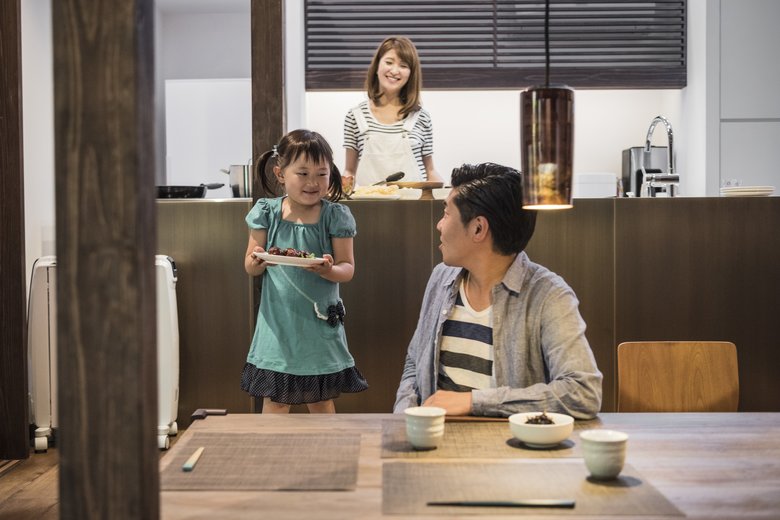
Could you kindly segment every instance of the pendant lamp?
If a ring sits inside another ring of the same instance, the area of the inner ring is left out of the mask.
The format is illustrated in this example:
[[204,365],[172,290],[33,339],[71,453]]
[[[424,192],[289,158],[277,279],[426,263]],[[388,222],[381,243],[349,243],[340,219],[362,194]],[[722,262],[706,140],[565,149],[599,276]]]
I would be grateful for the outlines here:
[[546,64],[544,85],[531,87],[521,93],[521,150],[523,169],[523,208],[537,210],[572,208],[573,150],[573,106],[574,90],[564,85],[550,85],[549,77],[550,69],[549,22],[550,0],[545,1],[545,50]]

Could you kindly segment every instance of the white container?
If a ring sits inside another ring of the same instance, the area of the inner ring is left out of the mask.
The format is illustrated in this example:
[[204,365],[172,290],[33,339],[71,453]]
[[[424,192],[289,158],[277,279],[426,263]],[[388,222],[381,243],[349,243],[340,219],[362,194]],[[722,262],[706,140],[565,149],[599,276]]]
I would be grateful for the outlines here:
[[611,173],[575,173],[573,181],[573,198],[600,198],[613,197],[617,196],[618,188],[618,175]]

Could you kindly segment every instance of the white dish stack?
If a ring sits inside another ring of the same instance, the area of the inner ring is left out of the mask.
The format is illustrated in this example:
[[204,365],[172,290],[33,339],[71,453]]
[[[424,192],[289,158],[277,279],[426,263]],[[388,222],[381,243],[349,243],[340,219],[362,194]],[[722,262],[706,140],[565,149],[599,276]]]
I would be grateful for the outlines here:
[[774,192],[774,186],[725,186],[720,189],[720,193],[723,197],[768,196],[772,195]]

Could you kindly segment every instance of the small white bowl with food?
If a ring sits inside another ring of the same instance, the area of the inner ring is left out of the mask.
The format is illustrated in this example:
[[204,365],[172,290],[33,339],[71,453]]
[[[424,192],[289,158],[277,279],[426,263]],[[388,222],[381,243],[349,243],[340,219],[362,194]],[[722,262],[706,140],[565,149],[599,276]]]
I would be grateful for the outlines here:
[[547,412],[525,412],[510,415],[509,420],[510,429],[513,436],[528,446],[534,448],[550,448],[558,445],[569,437],[573,431],[574,421],[573,417],[563,414]]

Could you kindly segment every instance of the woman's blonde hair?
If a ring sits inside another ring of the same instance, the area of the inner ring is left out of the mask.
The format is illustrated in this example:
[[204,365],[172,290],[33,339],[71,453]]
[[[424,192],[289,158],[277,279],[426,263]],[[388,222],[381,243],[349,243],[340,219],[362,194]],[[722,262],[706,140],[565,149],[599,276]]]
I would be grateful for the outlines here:
[[404,117],[420,109],[420,93],[422,82],[422,75],[419,58],[416,47],[410,39],[402,36],[389,36],[381,43],[377,49],[367,73],[365,86],[368,96],[374,103],[378,103],[382,94],[377,76],[378,67],[382,57],[391,50],[395,50],[399,58],[409,66],[410,72],[409,79],[400,92],[400,98],[403,104],[399,112],[400,117]]

